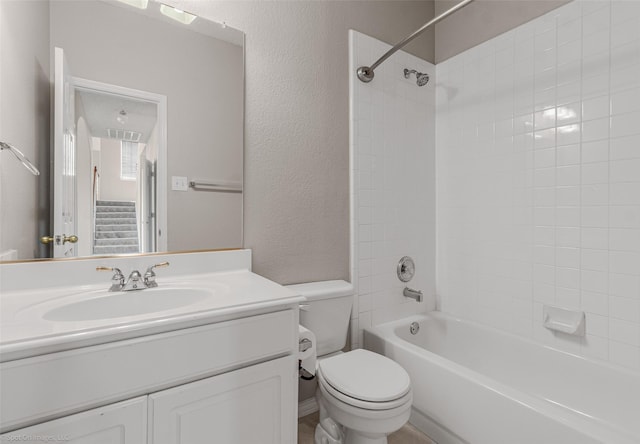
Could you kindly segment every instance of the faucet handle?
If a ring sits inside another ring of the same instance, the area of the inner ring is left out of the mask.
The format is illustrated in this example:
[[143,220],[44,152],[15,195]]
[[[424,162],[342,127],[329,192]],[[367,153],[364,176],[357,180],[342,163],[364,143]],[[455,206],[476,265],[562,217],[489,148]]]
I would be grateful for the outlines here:
[[166,261],[148,267],[144,275],[144,282],[147,288],[157,287],[157,284],[155,280],[156,276],[155,272],[153,270],[154,268],[165,267],[170,265],[170,263]]
[[95,271],[113,271],[114,273],[111,279],[112,284],[109,291],[120,291],[124,286],[125,282],[125,278],[120,269],[115,267],[110,267],[98,266]]

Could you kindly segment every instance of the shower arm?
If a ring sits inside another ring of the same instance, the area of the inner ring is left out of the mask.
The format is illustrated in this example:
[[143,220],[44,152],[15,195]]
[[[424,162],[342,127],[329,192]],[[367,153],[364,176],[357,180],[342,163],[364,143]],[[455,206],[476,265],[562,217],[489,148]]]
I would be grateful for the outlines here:
[[475,0],[464,0],[438,16],[434,18],[390,49],[374,63],[370,66],[362,66],[357,69],[358,78],[363,82],[368,83],[374,78],[374,73],[375,69],[397,51],[419,36],[430,27],[462,8]]

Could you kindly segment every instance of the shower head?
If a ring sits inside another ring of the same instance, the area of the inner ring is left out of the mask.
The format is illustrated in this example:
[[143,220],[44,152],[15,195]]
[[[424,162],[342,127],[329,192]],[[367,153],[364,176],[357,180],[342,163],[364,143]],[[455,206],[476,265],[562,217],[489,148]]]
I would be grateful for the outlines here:
[[417,85],[421,87],[427,84],[429,80],[429,75],[425,73],[421,73],[416,71],[417,70],[410,70],[405,68],[404,71],[404,76],[408,79],[412,73],[415,73],[417,81],[416,80]]
[[429,75],[424,73],[417,73],[417,85],[419,86],[423,86],[427,84],[429,80]]

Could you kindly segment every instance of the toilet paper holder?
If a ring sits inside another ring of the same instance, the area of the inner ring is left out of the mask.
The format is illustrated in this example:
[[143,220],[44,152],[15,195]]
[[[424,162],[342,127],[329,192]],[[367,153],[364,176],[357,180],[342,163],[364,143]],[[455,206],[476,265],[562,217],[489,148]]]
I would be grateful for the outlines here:
[[299,341],[299,352],[304,352],[311,348],[313,344],[312,345],[312,341],[307,338],[304,338]]
[[[310,349],[313,345],[312,341],[307,338],[304,338],[299,341],[299,352],[301,353],[306,351]],[[311,380],[315,378],[315,376],[309,373],[303,369],[300,360],[299,362],[299,374],[302,379],[307,380]]]
[[315,377],[316,363],[316,347],[315,343],[316,341],[315,336],[312,332],[299,324],[298,352],[299,372],[301,379],[310,380]]

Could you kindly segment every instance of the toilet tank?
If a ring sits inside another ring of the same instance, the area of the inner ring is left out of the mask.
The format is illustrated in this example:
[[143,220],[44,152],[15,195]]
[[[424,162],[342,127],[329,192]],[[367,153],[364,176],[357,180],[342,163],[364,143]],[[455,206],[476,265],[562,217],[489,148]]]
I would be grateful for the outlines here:
[[314,333],[316,340],[317,355],[321,356],[342,350],[346,343],[354,291],[353,287],[350,283],[340,280],[335,280],[292,285],[286,287],[307,299],[301,306],[300,317],[300,324]]

